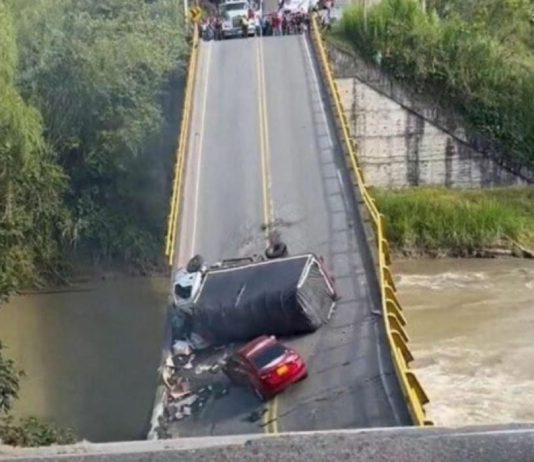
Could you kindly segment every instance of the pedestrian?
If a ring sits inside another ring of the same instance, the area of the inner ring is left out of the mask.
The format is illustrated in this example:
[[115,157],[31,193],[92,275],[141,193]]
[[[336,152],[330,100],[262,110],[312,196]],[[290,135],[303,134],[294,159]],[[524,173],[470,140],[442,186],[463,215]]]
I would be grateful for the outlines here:
[[259,11],[256,11],[255,14],[255,19],[254,17],[255,24],[256,36],[258,36],[258,37],[262,35],[262,24],[260,15]]
[[280,36],[282,32],[281,27],[281,18],[279,14],[275,12],[272,16],[273,35],[278,36]]
[[244,15],[243,14],[241,23],[242,27],[242,35],[244,38],[248,38],[249,21],[247,15]]
[[289,21],[288,14],[283,14],[281,27],[282,29],[282,35],[289,35]]
[[214,24],[215,36],[215,40],[221,40],[222,38],[222,21],[220,17],[218,15],[215,19]]
[[330,22],[331,16],[331,11],[333,7],[333,0],[325,0],[325,7],[327,11],[328,23]]

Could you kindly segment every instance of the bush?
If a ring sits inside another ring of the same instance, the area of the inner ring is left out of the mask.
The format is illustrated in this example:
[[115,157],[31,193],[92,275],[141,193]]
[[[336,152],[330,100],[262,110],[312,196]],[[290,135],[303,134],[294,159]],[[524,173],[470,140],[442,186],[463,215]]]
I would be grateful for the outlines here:
[[152,269],[161,255],[178,123],[179,81],[187,49],[183,26],[183,4],[178,0],[102,0],[95,2],[79,0],[1,0],[0,7],[0,253],[0,303],[11,293],[21,287],[40,282],[40,275],[57,276],[66,255],[77,254],[108,263],[120,262],[142,269]]
[[45,268],[54,264],[59,251],[57,237],[63,232],[65,220],[65,212],[61,205],[61,197],[65,188],[65,178],[45,142],[43,135],[42,119],[38,111],[24,101],[17,85],[18,69],[18,51],[14,21],[10,11],[0,1],[0,256],[0,304],[4,301],[7,295],[21,285],[33,280],[38,266]]
[[3,345],[0,341],[0,416],[5,415],[11,410],[13,403],[18,396],[19,388],[20,390],[19,381],[22,373],[16,369],[13,360],[6,358],[2,355]]
[[41,421],[33,417],[23,418],[17,423],[11,416],[0,420],[0,439],[3,444],[14,446],[34,447],[39,446],[48,446],[54,444],[71,444],[76,442],[76,438],[70,430],[60,429],[53,425]]
[[14,418],[9,415],[14,402],[18,398],[18,394],[20,387],[20,380],[24,374],[16,369],[13,360],[7,358],[2,354],[3,346],[0,341],[0,443],[16,446],[43,446],[53,444],[65,444],[72,443],[76,441],[73,433],[69,430],[63,430],[32,417],[23,418],[17,423]]
[[398,79],[405,80],[419,91],[425,91],[443,105],[452,107],[461,113],[473,127],[502,143],[509,157],[533,167],[534,163],[534,106],[530,103],[534,98],[534,61],[530,3],[526,0],[487,0],[480,2],[457,2],[434,1],[428,11],[423,11],[418,0],[383,0],[366,12],[363,7],[355,6],[346,11],[336,32],[370,59],[377,61]]
[[457,255],[465,255],[483,248],[509,244],[513,240],[532,248],[534,244],[534,188],[517,188],[486,190],[453,190],[441,188],[418,188],[407,190],[389,191],[376,189],[375,193],[378,207],[385,216],[388,238],[397,250],[419,249],[427,251],[435,251],[444,250]]

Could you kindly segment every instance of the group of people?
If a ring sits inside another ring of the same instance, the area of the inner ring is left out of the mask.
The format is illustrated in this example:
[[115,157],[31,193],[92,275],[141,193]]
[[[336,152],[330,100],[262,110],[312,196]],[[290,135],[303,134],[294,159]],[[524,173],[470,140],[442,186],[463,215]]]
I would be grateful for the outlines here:
[[[213,15],[207,17],[200,25],[202,36],[205,40],[223,40],[223,18],[219,15]],[[240,26],[242,29],[242,34],[244,37],[248,36],[251,24],[254,28],[256,35],[261,35],[262,29],[262,19],[259,11],[252,8],[250,8],[246,14],[239,18],[240,22]]]
[[[272,35],[276,36],[300,34],[308,30],[310,21],[309,13],[303,10],[295,12],[287,10],[284,6],[284,0],[280,0],[278,11],[267,15],[261,15],[259,9],[254,8],[250,8],[247,13],[240,18],[240,25],[242,29],[242,37],[248,37],[252,25],[256,36],[267,36]],[[221,16],[217,15],[208,16],[200,25],[204,40],[219,40],[223,39],[223,20]],[[323,27],[328,27],[330,23],[331,15],[335,0],[319,0],[313,11],[319,12],[320,21]]]
[[309,26],[309,18],[308,14],[302,11],[300,12],[295,12],[283,11],[282,9],[277,12],[264,16],[262,28],[263,35],[272,35],[276,36],[298,34],[305,32]]

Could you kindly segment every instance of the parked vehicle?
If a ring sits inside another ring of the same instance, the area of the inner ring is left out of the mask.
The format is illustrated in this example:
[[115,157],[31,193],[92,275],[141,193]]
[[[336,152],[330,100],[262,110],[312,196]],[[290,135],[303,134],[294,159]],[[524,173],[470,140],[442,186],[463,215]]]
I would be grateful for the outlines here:
[[305,379],[308,374],[306,365],[302,357],[293,349],[281,343],[273,336],[264,335],[257,338],[235,351],[228,359],[223,367],[223,371],[233,383],[251,388],[254,393],[263,401],[268,401],[291,385]]
[[200,288],[206,268],[200,255],[196,255],[195,257],[191,258],[186,267],[180,268],[178,270],[174,276],[172,297],[174,306],[180,310],[189,314],[191,314],[192,301]]
[[[248,1],[238,0],[232,0],[222,3],[219,7],[219,13],[222,18],[222,34],[223,38],[235,37],[236,36],[243,36],[242,19],[244,16],[248,16],[251,5]],[[254,21],[250,21],[248,27],[248,35],[255,35],[255,26]]]

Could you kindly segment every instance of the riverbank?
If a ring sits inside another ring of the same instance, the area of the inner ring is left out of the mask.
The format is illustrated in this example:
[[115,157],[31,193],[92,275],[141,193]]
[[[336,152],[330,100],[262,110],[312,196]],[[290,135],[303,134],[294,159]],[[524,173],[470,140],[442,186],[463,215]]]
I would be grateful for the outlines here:
[[144,267],[121,261],[96,262],[79,255],[67,256],[60,269],[52,274],[45,275],[24,285],[11,295],[33,295],[75,292],[81,290],[80,286],[108,281],[113,281],[124,278],[139,278],[170,277],[170,268],[165,261],[161,258]]
[[375,189],[374,192],[379,210],[385,215],[387,236],[395,254],[413,258],[425,256],[438,257],[488,257],[505,256],[532,257],[534,246],[534,187],[516,188],[497,188],[489,190],[457,190],[441,188],[422,188],[391,190]]

